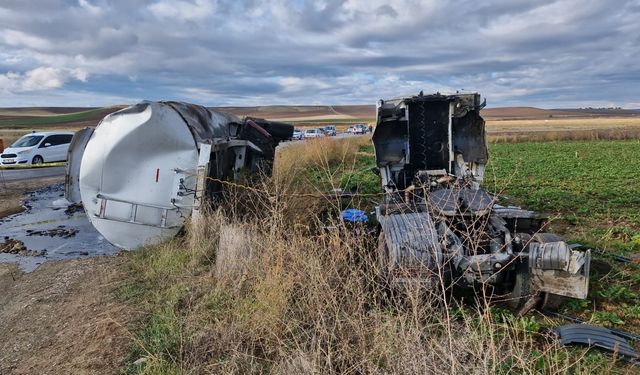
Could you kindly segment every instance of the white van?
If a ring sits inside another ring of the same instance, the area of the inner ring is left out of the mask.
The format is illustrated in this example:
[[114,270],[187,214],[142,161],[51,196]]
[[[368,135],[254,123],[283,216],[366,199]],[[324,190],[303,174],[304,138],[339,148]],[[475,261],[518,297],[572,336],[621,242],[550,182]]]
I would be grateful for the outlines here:
[[0,164],[4,166],[6,165],[31,164],[39,164],[51,162],[66,161],[68,148],[74,133],[72,132],[33,132],[22,137],[15,142],[9,147],[4,150],[0,156]]

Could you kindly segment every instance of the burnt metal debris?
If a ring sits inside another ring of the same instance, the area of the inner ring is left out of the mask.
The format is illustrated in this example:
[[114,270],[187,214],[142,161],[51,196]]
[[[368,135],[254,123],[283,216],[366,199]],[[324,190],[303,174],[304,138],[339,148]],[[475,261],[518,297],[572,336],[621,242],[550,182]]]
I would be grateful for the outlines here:
[[586,324],[570,324],[557,327],[555,330],[561,344],[565,346],[570,346],[574,345],[592,347],[598,348],[618,355],[627,361],[636,365],[640,365],[640,355],[627,340],[629,337],[623,332]]
[[547,217],[524,209],[499,205],[496,198],[480,185],[489,156],[485,137],[485,122],[479,113],[485,104],[478,93],[422,95],[379,101],[377,105],[377,124],[372,139],[385,197],[375,211],[380,227],[378,253],[385,277],[394,288],[403,288],[415,283],[434,287],[440,282],[463,287],[485,286],[522,314],[534,307],[554,308],[561,297],[586,298],[591,254],[589,249],[573,249],[557,235],[544,232]]

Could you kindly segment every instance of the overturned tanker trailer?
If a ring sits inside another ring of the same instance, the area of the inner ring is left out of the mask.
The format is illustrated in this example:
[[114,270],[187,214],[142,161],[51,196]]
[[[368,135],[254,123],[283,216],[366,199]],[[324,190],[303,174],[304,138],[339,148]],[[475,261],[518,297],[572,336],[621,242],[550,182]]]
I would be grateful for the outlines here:
[[485,104],[478,93],[422,95],[416,96],[391,100],[379,100],[377,107],[377,124],[372,138],[383,187],[387,194],[376,210],[380,231],[378,253],[384,275],[394,288],[417,284],[434,289],[437,283],[466,287],[487,286],[492,293],[523,312],[533,307],[554,308],[563,297],[587,298],[590,252],[574,249],[556,235],[544,232],[546,218],[531,211],[498,205],[495,198],[480,186],[488,158],[484,121],[479,111]]
[[106,116],[95,129],[89,127],[75,134],[69,149],[66,183],[66,198],[71,202],[81,202],[91,223],[110,243],[125,249],[132,249],[145,245],[153,244],[175,236],[191,214],[197,215],[205,198],[215,201],[224,190],[223,181],[236,179],[243,171],[270,173],[277,145],[280,141],[292,137],[293,129],[292,125],[247,117],[242,119],[232,114],[210,110],[204,107],[180,102],[151,102],[145,101]]

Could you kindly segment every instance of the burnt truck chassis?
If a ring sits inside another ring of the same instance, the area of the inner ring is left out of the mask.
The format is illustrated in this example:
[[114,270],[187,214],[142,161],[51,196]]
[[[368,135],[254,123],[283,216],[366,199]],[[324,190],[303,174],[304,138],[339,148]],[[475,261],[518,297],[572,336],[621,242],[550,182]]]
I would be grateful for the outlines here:
[[376,211],[379,228],[378,256],[385,277],[394,288],[404,288],[417,284],[434,289],[440,282],[461,287],[489,286],[492,293],[507,304],[523,313],[534,307],[555,308],[563,297],[587,298],[590,251],[575,250],[555,234],[545,233],[546,217],[517,207],[504,207],[497,204],[497,199],[480,186],[488,158],[484,121],[479,111],[485,104],[478,93],[417,95],[417,96],[377,102],[377,125],[372,138],[385,196]]

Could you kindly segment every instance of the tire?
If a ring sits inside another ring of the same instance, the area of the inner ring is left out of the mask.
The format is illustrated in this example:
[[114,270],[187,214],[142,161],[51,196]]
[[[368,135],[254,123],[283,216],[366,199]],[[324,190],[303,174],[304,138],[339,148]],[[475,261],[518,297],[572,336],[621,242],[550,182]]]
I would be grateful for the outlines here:
[[44,162],[43,158],[41,156],[37,155],[32,159],[32,164],[34,165],[43,164]]
[[521,263],[515,266],[515,278],[513,287],[511,292],[507,294],[505,304],[510,308],[514,310],[520,309],[528,300],[531,294],[530,280],[528,276],[528,263]]
[[567,298],[566,297],[550,293],[546,293],[542,292],[542,299],[538,307],[541,310],[545,310],[554,312],[558,310],[562,304]]
[[[542,310],[557,311],[562,304],[566,299],[566,297],[550,293],[542,292],[541,295],[541,302],[537,307]],[[532,236],[532,240],[541,243],[558,242],[564,240],[556,234],[552,233],[537,233]]]

